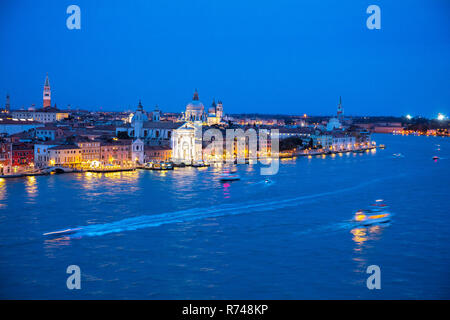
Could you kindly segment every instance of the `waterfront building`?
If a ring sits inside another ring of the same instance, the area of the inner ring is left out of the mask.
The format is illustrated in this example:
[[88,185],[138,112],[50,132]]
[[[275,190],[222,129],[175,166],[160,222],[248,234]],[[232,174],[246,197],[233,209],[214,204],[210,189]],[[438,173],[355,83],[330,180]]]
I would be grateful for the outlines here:
[[154,162],[162,162],[171,161],[172,159],[172,148],[167,146],[145,146],[144,149],[144,161],[147,162],[153,161]]
[[103,166],[107,165],[111,165],[123,167],[131,166],[133,165],[132,156],[132,149],[131,140],[114,140],[108,141],[101,142],[101,155],[100,162]]
[[87,138],[81,137],[77,139],[76,139],[75,143],[81,150],[82,164],[86,166],[88,166],[94,161],[98,161],[100,160],[101,152],[101,142],[96,140],[91,140]]
[[333,136],[329,134],[321,134],[315,136],[313,140],[314,142],[314,146],[318,146],[324,149],[331,150],[333,145]]
[[34,165],[34,145],[29,143],[21,143],[17,144],[12,144],[12,166],[15,167],[33,167]]
[[339,132],[336,132],[332,134],[332,151],[342,151],[351,150],[355,149],[355,145],[356,141],[354,136],[347,134]]
[[132,161],[136,164],[143,164],[144,162],[144,142],[140,139],[138,138],[133,141],[131,146],[132,148]]
[[181,127],[174,131],[172,142],[172,151],[173,161],[177,163],[191,164],[202,160],[202,126],[200,121],[193,122],[189,121],[182,125]]
[[50,161],[48,148],[49,149],[58,145],[59,144],[55,141],[50,141],[46,142],[38,142],[34,144],[34,164],[36,168],[44,168],[48,166],[49,166],[49,161]]
[[[330,151],[343,151],[356,149],[362,142],[356,139],[354,135],[349,133],[340,131],[326,132],[322,132],[318,130],[316,134],[312,136],[314,146],[321,146],[321,148]],[[364,139],[366,138],[364,135]]]
[[224,116],[223,105],[221,101],[216,104],[214,100],[207,114],[205,111],[204,105],[199,99],[198,91],[195,90],[192,101],[187,104],[182,119],[185,123],[174,131],[172,141],[172,153],[173,161],[180,163],[190,164],[201,161],[203,160],[202,151],[202,129],[202,124],[217,125],[221,124]]
[[51,147],[47,149],[49,162],[47,163],[51,166],[53,166],[76,167],[81,164],[82,160],[82,155],[81,150],[78,146],[74,145],[56,145],[58,146]]
[[11,174],[12,170],[12,143],[3,141],[0,141],[0,175],[6,175]]

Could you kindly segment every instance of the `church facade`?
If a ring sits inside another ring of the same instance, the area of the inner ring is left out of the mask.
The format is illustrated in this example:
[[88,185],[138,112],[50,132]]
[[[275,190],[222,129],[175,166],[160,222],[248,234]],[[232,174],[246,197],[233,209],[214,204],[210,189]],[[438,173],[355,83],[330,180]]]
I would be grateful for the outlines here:
[[195,90],[192,101],[187,104],[182,119],[185,123],[179,128],[174,131],[172,141],[172,155],[174,163],[180,163],[191,164],[202,161],[202,135],[203,125],[209,126],[222,124],[224,112],[222,102],[219,101],[216,106],[215,100],[206,112],[204,105],[199,99],[199,95],[197,90]]
[[197,90],[195,90],[192,101],[187,104],[185,110],[176,122],[161,120],[161,112],[157,106],[153,112],[147,114],[144,109],[140,101],[129,123],[116,128],[116,135],[119,136],[124,132],[135,141],[136,150],[133,159],[137,159],[137,162],[142,163],[146,158],[141,156],[140,150],[150,146],[155,147],[170,147],[172,150],[172,160],[177,163],[191,164],[202,160],[202,127],[205,125],[218,125],[223,123],[223,107],[220,101],[217,104],[213,101],[212,105],[206,112],[203,103],[199,100],[199,96]]
[[168,121],[160,121],[160,111],[157,107],[151,114],[150,120],[142,105],[140,100],[139,104],[132,118],[130,123],[116,128],[116,134],[118,135],[122,132],[126,132],[130,138],[139,139],[146,145],[155,146],[171,146],[171,143],[173,132],[183,124],[181,123],[176,123]]

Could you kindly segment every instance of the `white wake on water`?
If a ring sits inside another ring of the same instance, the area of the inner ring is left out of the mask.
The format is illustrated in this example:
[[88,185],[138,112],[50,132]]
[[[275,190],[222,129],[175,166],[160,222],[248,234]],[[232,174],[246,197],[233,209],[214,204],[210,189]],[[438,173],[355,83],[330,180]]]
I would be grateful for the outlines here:
[[225,205],[203,208],[197,208],[166,213],[150,215],[146,215],[120,220],[115,222],[78,227],[70,230],[79,229],[70,235],[70,238],[77,238],[85,236],[100,236],[108,234],[159,226],[167,224],[187,222],[201,219],[233,215],[256,212],[273,211],[302,204],[319,198],[347,192],[362,188],[368,185],[395,177],[385,177],[364,182],[354,186],[331,191],[285,199],[279,199],[270,201],[253,203],[247,203],[239,205]]

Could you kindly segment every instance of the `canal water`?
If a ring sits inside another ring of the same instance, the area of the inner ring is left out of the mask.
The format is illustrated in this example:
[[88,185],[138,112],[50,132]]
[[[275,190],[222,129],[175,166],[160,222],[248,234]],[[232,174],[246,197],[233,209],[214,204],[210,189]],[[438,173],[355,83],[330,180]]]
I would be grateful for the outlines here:
[[[79,173],[0,180],[0,298],[41,299],[306,299],[450,299],[450,215],[449,204],[450,158],[450,139],[430,137],[375,135],[374,139],[388,148],[361,154],[347,154],[285,160],[281,162],[279,173],[270,177],[272,183],[266,184],[259,165],[237,165],[242,181],[225,183],[219,182],[220,168],[180,168],[167,172],[142,171],[106,174]],[[351,222],[354,211],[372,204],[377,199],[384,199],[393,214],[392,222],[385,226],[359,227]],[[69,290],[66,286],[68,265],[78,265],[81,270],[81,290]],[[381,269],[381,290],[368,290],[366,268],[375,264]],[[43,233],[78,227],[79,231],[64,237],[45,237]],[[435,154],[442,158],[437,161],[431,160]],[[393,157],[393,153],[401,153],[404,157]]]

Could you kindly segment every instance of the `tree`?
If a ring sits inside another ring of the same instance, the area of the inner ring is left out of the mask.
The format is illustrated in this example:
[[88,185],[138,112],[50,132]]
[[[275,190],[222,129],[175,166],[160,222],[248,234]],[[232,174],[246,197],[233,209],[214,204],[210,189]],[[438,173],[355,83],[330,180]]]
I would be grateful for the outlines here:
[[290,137],[280,140],[279,144],[279,148],[281,152],[282,151],[292,150],[302,145],[303,142],[301,138],[297,137]]
[[120,139],[130,139],[130,135],[129,137],[128,132],[124,131],[119,131],[117,134],[117,138]]

